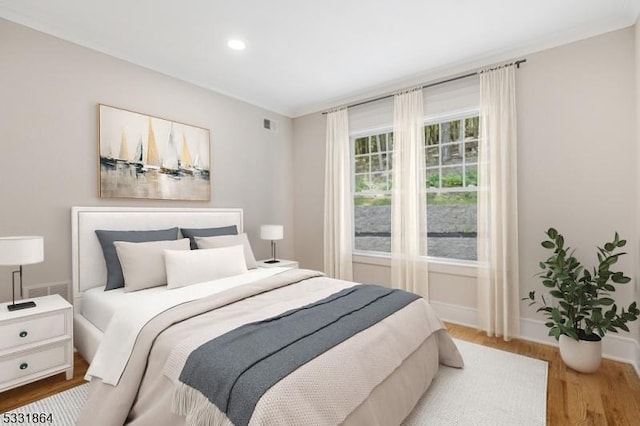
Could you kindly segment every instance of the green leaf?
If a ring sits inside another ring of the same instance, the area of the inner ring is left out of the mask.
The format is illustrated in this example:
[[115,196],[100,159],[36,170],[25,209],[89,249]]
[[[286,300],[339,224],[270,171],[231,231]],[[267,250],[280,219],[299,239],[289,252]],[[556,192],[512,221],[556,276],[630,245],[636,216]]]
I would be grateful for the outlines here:
[[551,249],[555,248],[555,244],[553,242],[549,241],[544,241],[541,243],[544,248]]
[[598,301],[601,305],[608,306],[612,305],[615,303],[614,299],[605,297],[605,298],[598,299]]
[[556,298],[561,299],[565,296],[563,294],[561,291],[557,290],[553,290],[549,292],[550,295]]
[[[617,278],[615,273],[612,277],[612,281],[619,284],[625,284],[631,281],[631,278],[624,276],[617,276]],[[608,290],[611,291],[615,291],[615,289],[613,290]]]
[[576,340],[579,340],[579,337],[576,331],[572,328],[568,328],[566,331],[566,334],[570,337]]
[[555,282],[552,280],[543,280],[543,285],[546,287],[550,288],[555,287]]
[[604,246],[605,250],[609,251],[610,252],[614,250],[615,249],[615,245],[611,243],[606,243]]
[[550,238],[555,239],[558,235],[558,234],[557,230],[553,228],[549,228],[547,232],[547,234]]
[[562,300],[560,301],[559,302],[560,306],[562,306],[567,312],[573,309],[574,309],[572,305]]

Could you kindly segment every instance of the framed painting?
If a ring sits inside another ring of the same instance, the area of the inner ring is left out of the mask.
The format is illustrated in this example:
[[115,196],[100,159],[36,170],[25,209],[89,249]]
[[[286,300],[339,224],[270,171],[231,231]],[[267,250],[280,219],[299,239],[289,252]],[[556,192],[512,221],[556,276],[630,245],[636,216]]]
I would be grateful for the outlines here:
[[174,200],[208,201],[211,197],[210,170],[210,135],[207,129],[100,104],[99,109],[99,191],[101,198],[132,198]]

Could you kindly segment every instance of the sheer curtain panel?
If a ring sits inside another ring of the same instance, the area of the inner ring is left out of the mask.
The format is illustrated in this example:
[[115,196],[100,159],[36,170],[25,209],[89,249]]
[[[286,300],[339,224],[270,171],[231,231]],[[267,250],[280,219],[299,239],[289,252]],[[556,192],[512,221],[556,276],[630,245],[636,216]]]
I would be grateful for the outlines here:
[[324,233],[324,272],[331,277],[346,280],[352,280],[352,274],[353,200],[351,189],[351,162],[348,114],[346,107],[327,113],[327,122],[325,161]]
[[480,129],[478,179],[478,325],[490,336],[501,336],[506,340],[519,335],[518,235],[517,204],[517,158],[515,68],[512,64],[497,69],[482,72],[480,76]]
[[426,257],[426,231],[426,195],[423,96],[422,89],[416,89],[394,95],[394,129],[392,183],[392,209],[391,246],[392,286],[428,297],[428,281]]

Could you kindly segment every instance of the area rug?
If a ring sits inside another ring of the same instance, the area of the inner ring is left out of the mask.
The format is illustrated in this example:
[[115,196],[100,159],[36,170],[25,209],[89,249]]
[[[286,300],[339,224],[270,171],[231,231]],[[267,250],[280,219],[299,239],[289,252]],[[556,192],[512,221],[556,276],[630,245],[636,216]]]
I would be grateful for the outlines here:
[[454,339],[463,357],[465,365],[464,369],[457,369],[441,366],[431,386],[405,421],[403,426],[444,425],[505,426],[546,426],[546,414],[547,380],[548,366],[547,362],[459,340]]
[[[456,369],[442,366],[432,385],[403,424],[405,426],[446,425],[503,426],[545,426],[546,420],[547,366],[546,362],[458,340],[454,340],[463,356],[465,363],[465,369]],[[10,413],[22,414],[24,419],[20,424],[28,424],[26,414],[52,413],[53,424],[57,426],[72,426],[86,400],[88,383],[19,408]]]

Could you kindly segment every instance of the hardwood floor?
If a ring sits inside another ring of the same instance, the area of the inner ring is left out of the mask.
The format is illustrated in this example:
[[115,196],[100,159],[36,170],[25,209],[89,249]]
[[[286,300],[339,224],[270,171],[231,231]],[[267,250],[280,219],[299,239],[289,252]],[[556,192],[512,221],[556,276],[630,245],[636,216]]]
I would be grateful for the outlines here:
[[522,355],[547,361],[549,364],[547,402],[547,425],[552,426],[578,425],[615,426],[640,426],[640,379],[631,365],[604,359],[598,371],[593,374],[580,374],[566,367],[561,359],[557,348],[549,346],[517,339],[507,342],[497,338],[487,337],[485,333],[469,328],[452,324],[447,324],[450,334],[456,338]]
[[[474,329],[452,324],[447,324],[450,334],[456,338],[507,351],[547,361],[549,366],[547,405],[547,425],[552,426],[579,425],[614,426],[640,426],[640,379],[631,365],[604,359],[598,372],[590,375],[577,373],[567,368],[561,361],[557,348],[540,344],[515,339],[509,342],[489,337]],[[87,363],[76,352],[73,380],[66,381],[63,373],[25,386],[0,393],[0,414],[7,411],[84,383],[83,378],[88,367]]]

